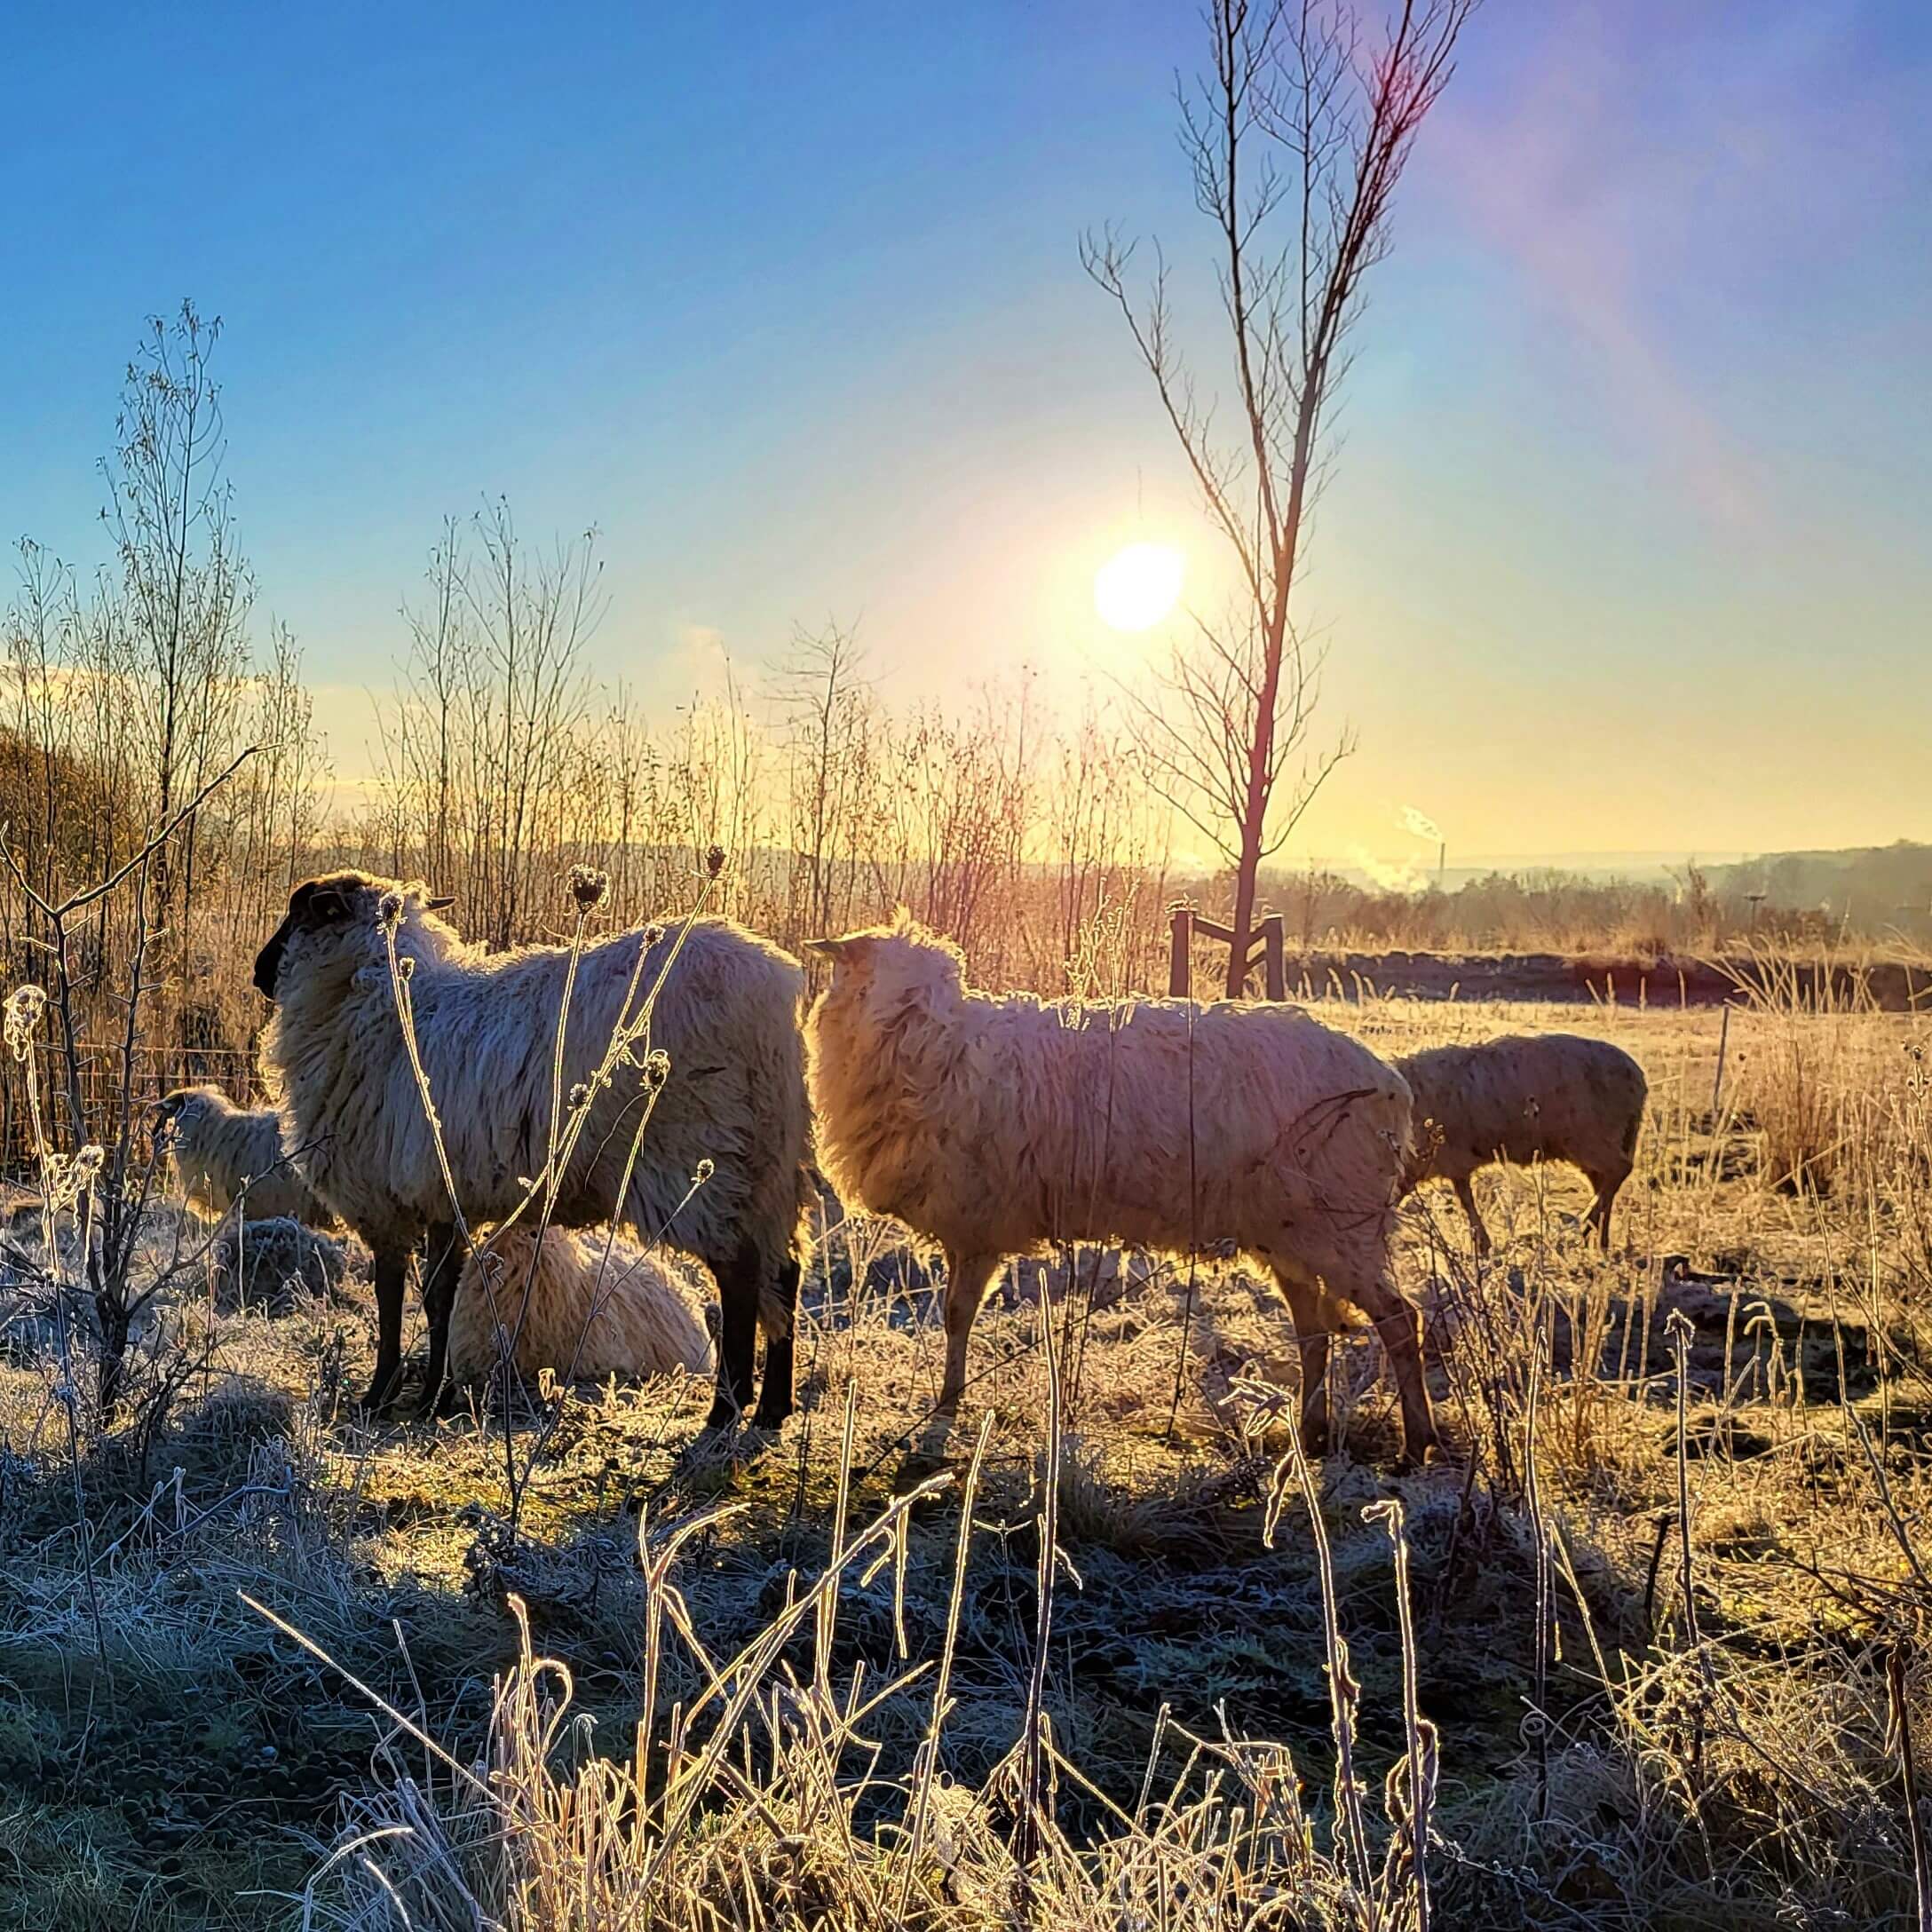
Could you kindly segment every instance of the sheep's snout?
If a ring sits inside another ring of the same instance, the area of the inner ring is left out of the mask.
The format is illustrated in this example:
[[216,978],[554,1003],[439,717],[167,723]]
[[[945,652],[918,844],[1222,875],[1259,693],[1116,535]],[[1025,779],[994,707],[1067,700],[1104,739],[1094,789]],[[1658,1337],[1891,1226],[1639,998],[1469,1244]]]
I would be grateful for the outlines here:
[[257,955],[253,970],[253,982],[257,990],[273,1002],[277,997],[276,989],[281,961],[289,932],[289,922],[286,917]]

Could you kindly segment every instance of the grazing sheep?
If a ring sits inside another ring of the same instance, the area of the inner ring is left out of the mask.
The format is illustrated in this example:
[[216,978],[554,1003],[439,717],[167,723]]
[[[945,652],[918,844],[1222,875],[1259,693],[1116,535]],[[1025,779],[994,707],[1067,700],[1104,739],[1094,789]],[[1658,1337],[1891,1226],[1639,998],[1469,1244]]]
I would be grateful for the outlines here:
[[1614,1198],[1632,1170],[1648,1091],[1645,1075],[1635,1058],[1608,1042],[1573,1034],[1511,1035],[1477,1045],[1452,1045],[1421,1051],[1396,1061],[1414,1094],[1415,1153],[1403,1186],[1405,1194],[1429,1177],[1450,1180],[1469,1223],[1477,1252],[1485,1255],[1493,1245],[1474,1200],[1470,1176],[1494,1160],[1566,1160],[1581,1169],[1595,1192],[1588,1221],[1607,1249]]
[[334,1216],[305,1184],[283,1154],[279,1115],[273,1110],[242,1110],[215,1086],[200,1086],[172,1090],[160,1104],[158,1123],[190,1204],[210,1218],[224,1215],[241,1200],[248,1219],[289,1218],[315,1228],[331,1225]]
[[216,1306],[231,1310],[252,1303],[276,1313],[289,1305],[288,1289],[294,1284],[315,1295],[327,1295],[338,1287],[348,1269],[343,1243],[289,1216],[235,1223],[223,1229],[214,1241],[210,1256]]
[[1057,1239],[1112,1240],[1160,1250],[1247,1251],[1271,1269],[1295,1318],[1303,1364],[1302,1434],[1313,1451],[1326,1444],[1327,1347],[1346,1304],[1370,1317],[1386,1347],[1402,1402],[1405,1458],[1421,1458],[1435,1441],[1413,1312],[1393,1285],[1388,1256],[1397,1187],[1408,1152],[1410,1098],[1402,1078],[1362,1045],[1290,1006],[1157,1002],[1048,1003],[1028,994],[994,997],[966,990],[961,954],[900,911],[892,926],[816,944],[835,962],[830,987],[814,1006],[807,1033],[821,1160],[843,1197],[943,1245],[947,1263],[946,1354],[939,1413],[957,1412],[971,1324],[1002,1259]]
[[[424,1067],[463,1215],[482,1223],[508,1217],[549,1158],[553,1064],[570,949],[535,946],[492,955],[460,938],[421,888],[345,870],[303,883],[255,967],[256,986],[278,1005],[261,1047],[264,1066],[305,1179],[368,1243],[375,1258],[379,1349],[368,1402],[378,1408],[392,1396],[400,1371],[401,1311],[407,1259],[418,1237],[429,1243],[423,1293],[431,1324],[426,1405],[440,1389],[460,1255],[447,1184],[397,1016],[383,922],[392,920]],[[614,1220],[706,1263],[719,1282],[722,1332],[710,1428],[732,1421],[751,1400],[758,1328],[768,1336],[757,1426],[774,1429],[792,1409],[792,1318],[799,1277],[797,1246],[809,1190],[809,1125],[799,1022],[804,973],[790,956],[723,919],[703,918],[655,935],[630,930],[584,946],[577,966],[563,1058],[566,1091],[592,1081],[620,1025],[654,996],[646,1045],[668,1055],[669,1073],[625,1058],[594,1095],[555,1203],[555,1224],[574,1227]],[[618,1199],[636,1135],[650,1112],[624,1199]]]
[[528,1379],[545,1367],[565,1379],[645,1378],[684,1370],[702,1374],[711,1367],[711,1346],[699,1308],[709,1298],[692,1267],[670,1256],[653,1255],[620,1235],[612,1241],[607,1267],[602,1231],[585,1235],[554,1227],[545,1231],[540,1249],[533,1231],[519,1226],[502,1231],[464,1264],[450,1322],[447,1372],[454,1385],[479,1381],[497,1366],[503,1339],[515,1334],[514,1366]]

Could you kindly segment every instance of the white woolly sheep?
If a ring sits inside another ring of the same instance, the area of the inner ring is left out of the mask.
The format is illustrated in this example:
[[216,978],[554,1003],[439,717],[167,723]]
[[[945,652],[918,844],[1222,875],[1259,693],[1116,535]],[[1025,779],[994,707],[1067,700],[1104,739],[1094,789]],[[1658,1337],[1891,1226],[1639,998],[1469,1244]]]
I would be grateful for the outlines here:
[[[408,1256],[419,1237],[428,1243],[423,1292],[431,1326],[426,1405],[440,1389],[460,1254],[442,1166],[405,1045],[387,959],[384,922],[392,922],[424,1065],[463,1215],[484,1223],[507,1217],[549,1160],[553,1063],[570,949],[535,946],[492,955],[460,938],[421,888],[345,870],[303,883],[255,967],[256,986],[278,1004],[261,1046],[264,1068],[305,1179],[372,1247],[378,1310],[378,1351],[369,1404],[379,1408],[392,1396],[400,1368],[401,1305]],[[563,1055],[566,1093],[592,1081],[618,1031],[653,1002],[647,1044],[668,1056],[669,1069],[625,1060],[595,1093],[557,1196],[554,1223],[574,1227],[614,1220],[705,1263],[717,1279],[722,1312],[717,1395],[707,1427],[732,1422],[751,1400],[758,1328],[767,1334],[758,1427],[775,1428],[792,1409],[792,1318],[799,1277],[797,1246],[807,1198],[810,1129],[799,1018],[804,981],[797,961],[725,920],[703,917],[655,934],[628,931],[584,946],[577,966]],[[649,1116],[622,1200],[618,1199],[638,1127]]]
[[1415,1152],[1403,1188],[1406,1193],[1430,1177],[1450,1180],[1468,1219],[1477,1254],[1487,1255],[1492,1244],[1470,1187],[1473,1174],[1494,1161],[1567,1160],[1581,1169],[1595,1192],[1588,1221],[1607,1249],[1614,1199],[1632,1170],[1647,1097],[1646,1077],[1635,1058],[1608,1041],[1567,1034],[1510,1035],[1477,1045],[1453,1045],[1421,1051],[1395,1062],[1414,1093]]
[[711,1344],[699,1308],[709,1298],[693,1267],[670,1255],[652,1254],[620,1234],[611,1239],[607,1264],[604,1231],[582,1234],[552,1226],[538,1245],[534,1231],[519,1225],[500,1231],[464,1264],[450,1322],[447,1371],[453,1385],[479,1381],[496,1367],[504,1341],[514,1335],[513,1365],[527,1379],[547,1367],[564,1379],[645,1378],[682,1370],[702,1374],[711,1367]]
[[999,998],[966,990],[960,952],[899,912],[892,926],[824,942],[834,972],[808,1023],[810,1072],[822,1162],[842,1195],[942,1245],[947,1263],[946,1366],[938,1412],[957,1413],[971,1325],[1002,1259],[1057,1239],[1111,1240],[1169,1251],[1244,1250],[1271,1269],[1295,1321],[1303,1366],[1302,1431],[1311,1451],[1326,1446],[1327,1350],[1346,1304],[1368,1315],[1385,1345],[1402,1403],[1405,1458],[1421,1458],[1435,1441],[1413,1311],[1394,1287],[1388,1259],[1397,1186],[1409,1152],[1410,1094],[1401,1077],[1362,1045],[1289,1005],[1163,1002],[1050,1003],[1025,994]]
[[314,1228],[330,1226],[335,1217],[307,1187],[283,1155],[279,1115],[273,1110],[241,1109],[216,1087],[200,1086],[172,1090],[160,1104],[158,1124],[190,1205],[211,1218],[225,1215],[240,1200],[247,1219],[289,1218]]

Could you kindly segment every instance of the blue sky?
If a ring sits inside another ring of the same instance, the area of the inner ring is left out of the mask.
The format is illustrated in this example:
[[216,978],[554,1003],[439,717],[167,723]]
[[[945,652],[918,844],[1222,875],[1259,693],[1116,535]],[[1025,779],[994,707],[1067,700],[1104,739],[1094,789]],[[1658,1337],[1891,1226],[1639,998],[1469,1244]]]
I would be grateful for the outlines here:
[[[946,693],[1031,665],[1063,702],[1137,650],[1098,628],[1086,592],[1094,566],[1129,534],[1179,542],[1205,594],[1219,566],[1118,321],[1078,268],[1081,228],[1110,218],[1165,243],[1208,386],[1217,381],[1208,249],[1173,140],[1172,69],[1196,65],[1200,28],[1186,4],[531,8],[14,10],[0,96],[9,269],[0,315],[0,527],[91,564],[117,380],[144,316],[190,296],[226,325],[220,354],[241,530],[269,609],[303,639],[342,772],[367,770],[368,691],[388,685],[400,620],[442,516],[503,492],[533,536],[599,526],[613,602],[598,663],[662,712],[717,671],[719,639],[748,673],[783,647],[794,621],[859,620],[888,694]],[[1461,851],[1736,850],[1932,836],[1932,22],[1910,5],[1490,4],[1472,26],[1456,83],[1422,139],[1360,334],[1341,462],[1317,530],[1306,610],[1331,640],[1326,718],[1364,739],[1307,827],[1303,850],[1403,853],[1396,806],[1421,805]]]

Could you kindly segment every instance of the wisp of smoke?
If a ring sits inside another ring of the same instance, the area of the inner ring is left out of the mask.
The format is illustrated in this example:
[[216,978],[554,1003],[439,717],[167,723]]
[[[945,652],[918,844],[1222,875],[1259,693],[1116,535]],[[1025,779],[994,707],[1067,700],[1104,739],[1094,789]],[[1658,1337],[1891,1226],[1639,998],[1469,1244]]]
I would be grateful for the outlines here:
[[1444,840],[1444,835],[1433,820],[1413,805],[1404,805],[1399,815],[1400,822],[1414,835],[1440,844]]
[[1374,886],[1381,890],[1408,894],[1426,889],[1427,876],[1413,859],[1391,863],[1379,859],[1364,847],[1358,845],[1351,849],[1354,863]]

